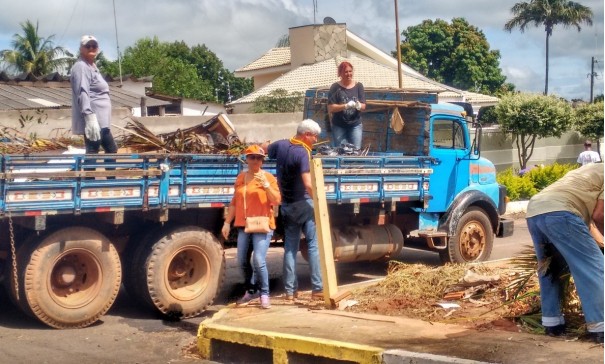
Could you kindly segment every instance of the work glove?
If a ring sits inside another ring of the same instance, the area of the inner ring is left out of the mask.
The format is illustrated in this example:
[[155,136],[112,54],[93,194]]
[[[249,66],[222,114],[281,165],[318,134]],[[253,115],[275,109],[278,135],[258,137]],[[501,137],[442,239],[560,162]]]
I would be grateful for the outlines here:
[[225,222],[223,226],[221,231],[222,235],[225,239],[229,239],[228,238],[231,228],[230,223]]
[[361,111],[362,106],[360,102],[358,101],[356,101],[355,104],[355,109],[359,111],[360,109]]
[[100,128],[99,124],[97,120],[96,114],[92,113],[94,114],[89,114],[84,116],[85,122],[85,135],[88,140],[92,141],[96,141],[100,140]]
[[351,100],[349,101],[345,104],[345,109],[350,109],[355,108],[356,104],[355,101]]
[[260,183],[264,189],[266,189],[270,187],[270,184],[266,178],[265,173],[263,172],[259,172],[254,175],[254,179]]

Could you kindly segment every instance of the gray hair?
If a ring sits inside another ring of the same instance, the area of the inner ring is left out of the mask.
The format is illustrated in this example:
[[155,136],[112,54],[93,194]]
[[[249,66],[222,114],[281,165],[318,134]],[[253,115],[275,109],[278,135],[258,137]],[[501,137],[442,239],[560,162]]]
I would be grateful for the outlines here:
[[302,121],[298,124],[297,131],[297,135],[302,135],[309,132],[315,134],[320,134],[321,132],[321,128],[318,123],[311,119],[306,119]]

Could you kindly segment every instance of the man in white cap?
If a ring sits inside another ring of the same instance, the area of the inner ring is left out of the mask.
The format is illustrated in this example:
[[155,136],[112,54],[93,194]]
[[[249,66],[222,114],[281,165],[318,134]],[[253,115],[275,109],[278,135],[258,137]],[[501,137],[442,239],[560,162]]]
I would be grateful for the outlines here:
[[110,126],[112,109],[109,94],[109,86],[100,73],[95,63],[95,59],[99,51],[98,39],[91,35],[83,35],[80,42],[79,58],[71,69],[70,74],[72,93],[72,134],[77,135],[84,135],[86,154],[97,154],[102,146],[105,153],[117,153],[117,146],[111,133]]

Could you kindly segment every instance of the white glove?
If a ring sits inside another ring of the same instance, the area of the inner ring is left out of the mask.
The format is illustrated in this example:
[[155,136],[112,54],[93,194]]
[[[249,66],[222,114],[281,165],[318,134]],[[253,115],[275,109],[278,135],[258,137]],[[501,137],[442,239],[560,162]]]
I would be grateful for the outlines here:
[[258,181],[262,186],[265,190],[266,189],[270,187],[270,183],[268,182],[264,173],[262,172],[261,172],[254,175],[254,179]]
[[356,101],[355,104],[355,109],[359,111],[360,109],[361,111],[362,106],[360,102],[358,101]]
[[354,102],[356,101],[351,100],[345,104],[345,109],[350,109],[355,108],[356,103]]
[[92,113],[94,114],[89,114],[84,116],[85,122],[85,135],[88,140],[93,141],[97,141],[101,139],[100,134],[100,128],[99,124],[97,120],[96,114]]
[[229,234],[231,229],[231,227],[229,223],[225,222],[222,228],[221,232],[224,238],[227,239],[228,239]]

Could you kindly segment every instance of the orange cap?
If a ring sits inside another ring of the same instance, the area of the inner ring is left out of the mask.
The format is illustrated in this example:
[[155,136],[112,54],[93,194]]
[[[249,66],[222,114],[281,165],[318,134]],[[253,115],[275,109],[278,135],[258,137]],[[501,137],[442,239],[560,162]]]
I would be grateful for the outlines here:
[[245,149],[244,153],[246,156],[249,155],[259,155],[264,157],[266,156],[264,151],[260,146],[256,145],[250,145]]

